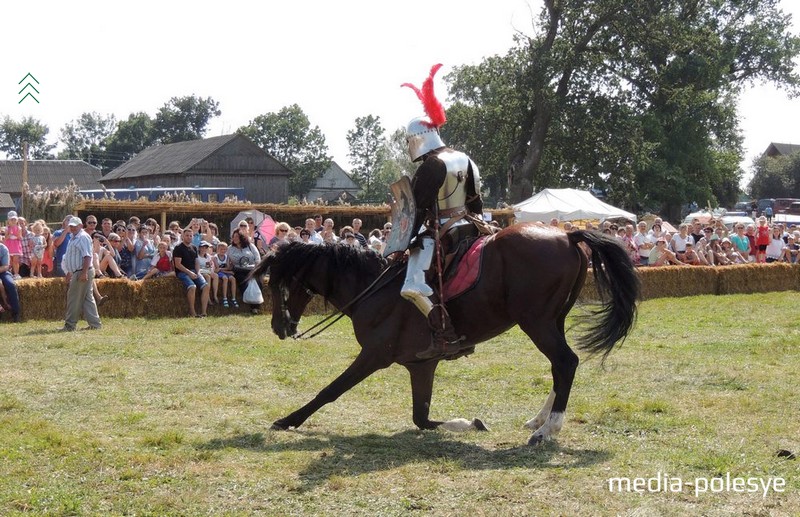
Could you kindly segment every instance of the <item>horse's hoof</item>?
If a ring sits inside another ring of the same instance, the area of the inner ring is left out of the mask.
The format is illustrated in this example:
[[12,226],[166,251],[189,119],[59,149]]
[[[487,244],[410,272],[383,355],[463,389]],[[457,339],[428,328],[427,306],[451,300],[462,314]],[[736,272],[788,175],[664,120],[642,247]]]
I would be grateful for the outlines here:
[[474,418],[472,422],[473,427],[478,431],[489,431],[488,427],[485,425],[483,421],[477,418]]
[[544,443],[545,440],[543,435],[532,435],[528,442],[529,447],[530,446],[538,446]]
[[270,429],[276,431],[284,431],[288,430],[289,426],[286,425],[281,423],[280,421],[275,421],[272,425]]

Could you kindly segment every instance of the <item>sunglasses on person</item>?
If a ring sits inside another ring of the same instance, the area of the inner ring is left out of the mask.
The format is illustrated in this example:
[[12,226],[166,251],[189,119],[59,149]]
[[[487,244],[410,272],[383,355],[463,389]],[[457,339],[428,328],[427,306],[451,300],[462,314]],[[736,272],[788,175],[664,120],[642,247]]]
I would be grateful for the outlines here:
[[89,225],[96,225],[97,223],[97,221],[87,221],[86,224]]

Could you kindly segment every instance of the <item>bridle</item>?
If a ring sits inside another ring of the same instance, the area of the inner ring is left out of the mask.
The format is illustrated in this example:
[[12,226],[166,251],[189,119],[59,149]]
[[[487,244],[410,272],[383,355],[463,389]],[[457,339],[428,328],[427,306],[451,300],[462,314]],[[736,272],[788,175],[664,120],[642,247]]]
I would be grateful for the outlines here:
[[[287,328],[294,326],[295,330],[299,323],[299,318],[296,320],[292,319],[288,305],[289,291],[285,286],[281,286],[280,291],[281,295],[280,300],[281,304],[280,309],[284,319],[284,324],[286,324]],[[295,277],[292,279],[297,282],[305,291],[309,298],[313,297],[317,293],[300,281]],[[296,335],[291,337],[296,338]]]
[[[387,274],[392,268],[396,269],[395,273],[387,278],[387,283],[403,272],[403,269],[399,267],[393,267],[401,263],[397,262],[385,268],[375,280],[348,303],[308,329],[301,333],[290,336],[294,339],[310,339],[317,336],[337,322],[346,315],[344,311],[348,309],[375,292],[378,289],[373,289]],[[299,324],[299,319],[295,321],[291,317],[288,307],[288,291],[285,287],[281,287],[281,312],[283,313],[284,323],[295,326]],[[327,296],[317,292],[294,275],[293,280],[299,284],[310,297],[314,295]],[[312,334],[305,336],[310,332],[323,325],[324,326]]]

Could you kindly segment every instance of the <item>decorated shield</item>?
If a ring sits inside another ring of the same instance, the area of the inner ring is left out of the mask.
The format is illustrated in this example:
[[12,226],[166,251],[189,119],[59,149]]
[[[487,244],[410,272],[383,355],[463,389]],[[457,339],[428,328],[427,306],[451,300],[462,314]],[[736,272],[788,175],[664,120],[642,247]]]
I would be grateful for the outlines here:
[[413,234],[412,227],[414,222],[416,211],[416,204],[411,187],[411,182],[408,176],[404,176],[390,186],[392,198],[390,201],[392,229],[389,235],[388,242],[383,252],[384,258],[395,252],[404,252],[408,247]]

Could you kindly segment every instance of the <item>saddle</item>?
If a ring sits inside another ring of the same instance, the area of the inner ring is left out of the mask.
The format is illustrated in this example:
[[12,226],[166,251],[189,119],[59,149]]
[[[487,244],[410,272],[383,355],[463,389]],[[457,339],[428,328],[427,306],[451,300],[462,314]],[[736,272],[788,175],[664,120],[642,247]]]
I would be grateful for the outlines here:
[[460,241],[454,251],[446,255],[443,276],[443,290],[441,296],[444,303],[465,293],[473,287],[480,278],[483,252],[486,243],[491,240],[492,236],[483,235],[479,237],[473,237]]

